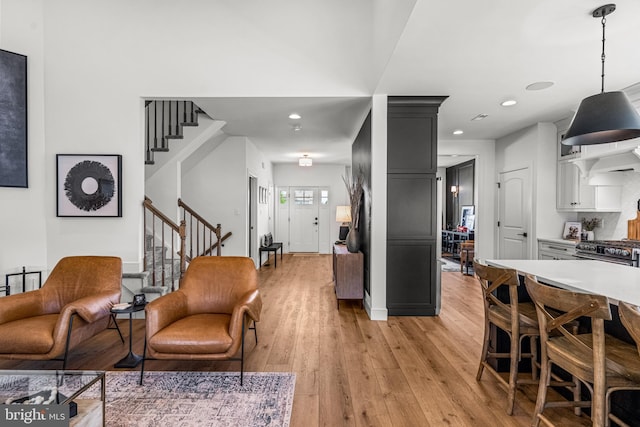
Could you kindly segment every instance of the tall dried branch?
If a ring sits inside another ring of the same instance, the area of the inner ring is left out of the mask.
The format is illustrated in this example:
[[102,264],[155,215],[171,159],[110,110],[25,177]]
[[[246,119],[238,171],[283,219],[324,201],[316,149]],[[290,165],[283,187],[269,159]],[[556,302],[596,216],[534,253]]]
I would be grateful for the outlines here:
[[354,180],[351,176],[341,176],[344,182],[349,196],[352,222],[351,223],[354,228],[358,229],[359,223],[359,217],[360,207],[362,202],[364,178],[361,173],[356,175]]

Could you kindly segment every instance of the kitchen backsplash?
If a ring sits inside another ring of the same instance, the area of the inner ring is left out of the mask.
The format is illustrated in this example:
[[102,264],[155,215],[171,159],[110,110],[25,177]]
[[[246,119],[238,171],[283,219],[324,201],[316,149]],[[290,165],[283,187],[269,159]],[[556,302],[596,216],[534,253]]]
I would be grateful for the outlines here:
[[580,221],[583,217],[588,219],[595,217],[602,218],[603,222],[603,227],[599,227],[594,230],[595,239],[600,240],[618,240],[623,238],[627,238],[627,220],[636,219],[638,202],[640,198],[640,173],[632,172],[625,172],[625,183],[622,189],[622,212],[578,212],[577,217]]

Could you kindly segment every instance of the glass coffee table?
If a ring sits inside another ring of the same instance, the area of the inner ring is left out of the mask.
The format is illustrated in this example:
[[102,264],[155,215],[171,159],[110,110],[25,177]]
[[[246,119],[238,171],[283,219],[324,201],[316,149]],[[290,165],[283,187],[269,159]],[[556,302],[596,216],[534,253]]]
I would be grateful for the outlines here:
[[60,371],[44,370],[40,371],[0,370],[0,425],[12,425],[8,421],[15,421],[32,413],[38,417],[47,417],[48,425],[54,426],[58,425],[84,427],[105,426],[105,371]]

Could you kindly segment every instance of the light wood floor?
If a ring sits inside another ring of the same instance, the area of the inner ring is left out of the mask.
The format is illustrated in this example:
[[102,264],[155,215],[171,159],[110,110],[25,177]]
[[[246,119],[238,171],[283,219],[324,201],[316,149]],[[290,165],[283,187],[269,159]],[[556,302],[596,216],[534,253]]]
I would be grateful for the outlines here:
[[[358,302],[341,301],[338,311],[333,290],[331,256],[285,256],[276,269],[271,265],[260,270],[260,288],[263,300],[262,320],[258,324],[259,344],[255,346],[252,334],[247,335],[246,371],[293,371],[297,377],[291,426],[439,426],[448,425],[471,426],[529,426],[535,401],[536,386],[528,386],[518,393],[513,417],[505,415],[503,401],[507,394],[488,373],[479,381],[475,379],[481,345],[483,319],[481,295],[474,278],[455,273],[443,273],[441,314],[436,317],[393,317],[386,321],[370,321]],[[115,370],[112,365],[126,353],[128,341],[121,345],[115,331],[105,331],[73,350],[68,368]],[[239,362],[216,362],[148,361],[145,368],[149,370],[239,370]],[[570,409],[545,410],[561,426],[591,425],[588,419],[575,417]],[[0,361],[0,369],[59,368],[60,362]],[[134,351],[141,354],[143,345],[143,321],[134,321]],[[123,318],[119,323],[127,340],[128,325]]]

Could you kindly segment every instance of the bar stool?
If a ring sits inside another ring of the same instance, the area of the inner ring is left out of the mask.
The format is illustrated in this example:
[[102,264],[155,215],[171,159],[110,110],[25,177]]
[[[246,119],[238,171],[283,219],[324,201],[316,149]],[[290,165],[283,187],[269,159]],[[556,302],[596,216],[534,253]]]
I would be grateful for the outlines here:
[[[460,243],[460,273],[464,274],[469,275],[469,265],[473,260],[475,255],[474,248],[475,243],[474,240],[468,240]],[[464,273],[463,268],[466,268],[466,273]]]
[[[608,426],[609,415],[608,400],[611,393],[622,389],[640,389],[640,360],[636,347],[604,333],[604,320],[611,320],[609,301],[605,296],[573,292],[541,284],[533,276],[527,275],[525,279],[525,285],[536,306],[540,327],[541,353],[541,376],[535,410],[533,415],[532,426],[538,426],[541,420],[547,425],[554,425],[543,413],[545,408],[570,406],[577,407],[591,407],[591,417],[593,426]],[[547,389],[550,384],[551,370],[554,364],[581,381],[591,391],[591,401],[582,401],[575,394],[573,401],[546,402]],[[573,334],[567,330],[566,325],[582,316],[590,317],[591,333]]]
[[[484,308],[485,320],[484,337],[480,363],[476,378],[479,382],[485,368],[499,381],[508,391],[506,411],[510,416],[513,412],[517,384],[537,384],[537,339],[539,335],[539,330],[535,306],[531,303],[518,303],[518,293],[519,279],[516,270],[495,267],[482,264],[474,260],[473,265],[475,274],[481,285],[484,299]],[[510,353],[489,352],[490,330],[492,324],[506,332],[510,338]],[[488,359],[500,359],[509,357],[510,361],[509,378],[508,382],[489,364]],[[518,364],[521,358],[531,358],[532,374],[532,379],[518,378]],[[495,293],[502,286],[508,286],[509,302],[505,303],[498,299]],[[522,341],[525,337],[529,337],[531,352],[521,353]]]
[[[640,307],[620,301],[618,306],[620,319],[623,325],[635,342],[637,347],[638,353],[636,356],[640,356]],[[630,374],[636,382],[636,386],[629,388],[610,389],[607,394],[606,405],[608,417],[606,426],[609,426],[609,420],[612,420],[621,426],[630,426],[610,412],[610,396],[613,392],[624,389],[627,390],[640,390],[640,371],[630,372]]]

